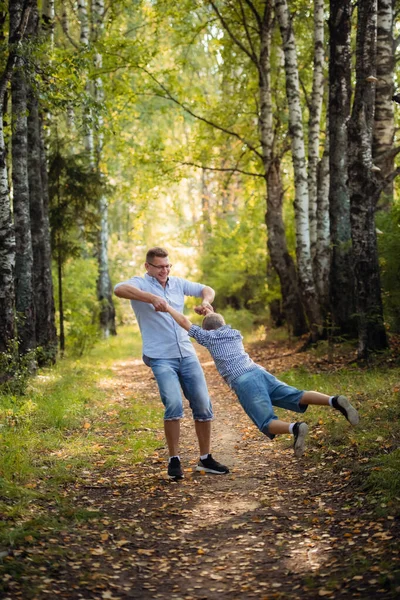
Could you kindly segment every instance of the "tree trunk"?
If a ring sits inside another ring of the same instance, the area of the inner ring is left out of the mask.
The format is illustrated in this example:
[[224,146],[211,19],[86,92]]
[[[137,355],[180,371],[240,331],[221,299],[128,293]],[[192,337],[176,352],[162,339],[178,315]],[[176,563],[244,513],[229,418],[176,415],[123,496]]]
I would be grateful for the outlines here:
[[292,146],[292,155],[295,183],[295,200],[294,204],[296,225],[296,249],[298,270],[303,302],[310,328],[312,341],[316,341],[320,336],[322,325],[322,319],[316,290],[313,277],[310,244],[309,219],[309,201],[306,160],[299,86],[299,79],[296,48],[293,30],[286,0],[275,0],[275,9],[280,28],[285,58],[286,90],[289,112],[289,130]]
[[282,213],[283,205],[283,190],[280,171],[280,159],[274,155],[274,142],[273,119],[271,88],[271,72],[270,57],[272,26],[272,18],[271,3],[267,2],[265,6],[262,22],[260,39],[259,80],[260,111],[259,118],[260,141],[261,143],[267,190],[267,198],[266,222],[268,237],[268,249],[272,265],[279,277],[281,289],[283,309],[288,326],[293,335],[300,336],[308,331],[299,290],[296,268],[293,260],[288,251]]
[[[6,352],[15,337],[15,284],[14,279],[15,257],[15,235],[12,221],[6,157],[7,151],[5,144],[3,124],[5,120],[3,110],[5,106],[6,90],[16,64],[20,43],[25,35],[26,27],[31,9],[31,4],[27,3],[22,10],[21,2],[10,3],[10,11],[13,15],[9,35],[9,46],[10,50],[4,70],[0,77],[0,316],[0,352]],[[3,27],[5,20],[5,11],[1,19],[1,38],[5,39]]]
[[[387,179],[394,170],[394,161],[393,146],[395,129],[394,124],[394,105],[392,100],[394,88],[394,74],[395,64],[393,30],[393,0],[378,0],[377,58],[376,85],[375,116],[373,142],[373,157],[374,165],[380,169],[378,178]],[[380,208],[389,209],[393,201],[393,182],[392,178],[383,191],[379,203]]]
[[358,328],[358,354],[360,358],[366,358],[370,351],[381,350],[387,347],[387,338],[383,320],[379,267],[376,241],[375,214],[376,203],[379,196],[379,186],[372,168],[372,137],[373,133],[376,71],[377,0],[364,0],[358,7],[358,17],[356,55],[356,87],[351,119],[349,123],[349,181],[355,282],[356,290],[356,305]]
[[1,316],[0,323],[0,353],[6,352],[11,342],[15,336],[15,322],[14,305],[15,299],[14,278],[15,256],[15,241],[14,230],[11,217],[11,212],[8,182],[8,176],[6,160],[6,148],[4,140],[3,125],[3,98],[0,99],[0,214],[0,312]]
[[29,186],[30,214],[33,256],[33,278],[36,321],[36,342],[43,350],[40,357],[41,363],[54,362],[57,348],[57,340],[55,323],[51,261],[50,234],[48,216],[45,206],[44,197],[47,193],[44,188],[47,182],[42,179],[43,174],[41,129],[39,116],[38,101],[32,89],[29,94],[28,107],[28,132],[29,154],[28,164],[29,174]]
[[329,183],[330,179],[329,166],[329,136],[327,131],[325,149],[322,158],[318,165],[317,174],[317,240],[314,267],[316,286],[319,298],[319,302],[324,320],[326,321],[329,310],[329,286],[330,264],[331,253],[330,252],[330,234],[329,211]]
[[[100,225],[98,237],[98,250],[97,254],[98,264],[97,296],[100,303],[100,323],[104,337],[108,337],[111,334],[116,336],[115,314],[115,310],[112,297],[112,287],[109,274],[108,257],[108,202],[107,197],[103,193],[100,199],[99,204]],[[94,32],[96,39],[101,35],[104,25],[104,0],[93,0],[92,5],[92,11],[94,26]],[[96,154],[96,168],[100,178],[104,180],[104,175],[101,170],[101,157],[103,149],[103,119],[101,113],[97,117]],[[95,78],[94,87],[94,93],[96,102],[101,105],[104,101],[103,83],[100,74]],[[96,50],[95,59],[95,68],[99,71],[102,67],[102,55]]]
[[348,177],[348,135],[347,128],[350,115],[351,89],[351,49],[350,45],[351,23],[351,0],[331,0],[329,24],[330,36],[329,85],[329,167],[330,177],[329,200],[331,245],[332,249],[330,279],[330,295],[332,319],[335,333],[347,334],[355,337],[357,333],[354,315],[354,283],[350,215],[350,199],[347,185]]
[[313,265],[317,249],[317,231],[318,227],[317,214],[317,204],[318,190],[317,173],[319,161],[320,127],[321,114],[324,91],[324,0],[314,0],[314,59],[313,82],[308,131],[308,177],[309,211],[310,249]]
[[268,249],[272,264],[280,279],[282,298],[283,310],[290,332],[295,336],[300,336],[308,331],[300,296],[298,277],[294,261],[288,251],[282,214],[283,197],[284,193],[280,173],[280,165],[277,157],[269,166],[267,176],[267,203],[266,222],[268,233]]
[[[15,282],[16,306],[18,321],[19,350],[23,354],[36,347],[35,326],[35,312],[33,290],[33,260],[31,236],[29,206],[28,166],[27,161],[28,156],[27,113],[26,82],[21,63],[17,63],[12,79],[12,166],[13,200],[16,247]],[[22,3],[14,2],[10,7],[10,35],[18,26],[21,19]]]

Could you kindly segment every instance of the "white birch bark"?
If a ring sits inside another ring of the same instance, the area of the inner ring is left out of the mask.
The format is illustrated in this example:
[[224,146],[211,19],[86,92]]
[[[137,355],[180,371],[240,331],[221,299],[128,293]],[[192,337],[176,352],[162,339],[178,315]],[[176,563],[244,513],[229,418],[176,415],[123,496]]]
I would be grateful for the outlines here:
[[300,91],[296,47],[295,40],[288,8],[287,0],[275,0],[275,9],[280,28],[285,58],[286,88],[289,111],[289,131],[292,147],[292,157],[295,181],[295,193],[296,249],[298,268],[306,314],[308,318],[313,340],[318,338],[321,322],[321,318],[316,290],[313,279],[309,230],[309,200],[306,158],[300,98]]
[[324,0],[314,0],[314,57],[313,80],[311,102],[309,119],[308,136],[308,176],[309,210],[310,248],[312,260],[316,255],[317,236],[317,170],[319,161],[320,129],[320,123],[324,89]]
[[[42,5],[42,27],[46,32],[48,36],[48,41],[52,52],[54,45],[55,14],[55,0],[43,0]],[[63,11],[65,10],[63,7]]]
[[[392,100],[394,88],[394,74],[395,64],[393,30],[394,11],[393,6],[393,0],[378,0],[377,47],[376,64],[377,68],[376,75],[377,79],[376,86],[375,113],[373,144],[373,153],[374,165],[380,168],[379,177],[386,178],[394,171],[394,162],[393,145],[395,132],[394,113],[394,104]],[[384,190],[379,203],[382,208],[389,208],[393,200],[393,179]]]
[[[98,269],[97,294],[101,305],[100,312],[100,321],[104,337],[108,337],[111,334],[115,335],[116,331],[115,326],[115,311],[112,298],[112,290],[111,281],[109,275],[108,252],[108,201],[106,196],[102,193],[99,203],[100,225],[98,240]],[[94,35],[96,42],[103,32],[104,26],[104,0],[92,0],[92,11]],[[97,121],[96,125],[97,129],[95,141],[96,163],[96,167],[100,177],[104,178],[101,169],[101,160],[104,140],[103,129],[104,124],[102,115],[100,110],[97,116]],[[102,54],[96,49],[94,61],[97,74],[94,84],[94,95],[97,103],[100,107],[104,101],[104,96],[103,83],[100,72],[102,65]]]
[[261,27],[259,69],[259,88],[260,106],[259,123],[260,137],[267,188],[267,199],[266,222],[268,234],[268,250],[272,264],[280,280],[284,314],[291,333],[296,336],[303,335],[307,330],[299,288],[297,271],[293,260],[288,250],[283,219],[283,199],[284,195],[281,177],[280,157],[274,156],[274,138],[271,81],[271,55],[272,20],[271,7],[266,5]]

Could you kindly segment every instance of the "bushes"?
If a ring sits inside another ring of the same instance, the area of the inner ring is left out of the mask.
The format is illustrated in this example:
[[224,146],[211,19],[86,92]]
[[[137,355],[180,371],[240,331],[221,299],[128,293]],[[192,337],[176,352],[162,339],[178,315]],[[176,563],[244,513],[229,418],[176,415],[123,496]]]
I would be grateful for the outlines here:
[[380,233],[378,238],[383,294],[385,317],[390,330],[400,334],[400,204],[392,206],[390,213],[381,213],[377,215],[377,223]]

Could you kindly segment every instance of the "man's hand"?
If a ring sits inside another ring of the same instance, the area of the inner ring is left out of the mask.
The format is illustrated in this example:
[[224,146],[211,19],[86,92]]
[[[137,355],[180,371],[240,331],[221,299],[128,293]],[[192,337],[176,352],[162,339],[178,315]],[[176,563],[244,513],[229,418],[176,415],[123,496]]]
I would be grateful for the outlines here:
[[212,306],[209,302],[205,301],[204,300],[200,306],[196,306],[194,309],[197,314],[205,316],[211,312],[215,312]]
[[165,299],[162,298],[157,296],[154,296],[154,298],[151,302],[157,312],[168,312],[167,309],[168,305]]

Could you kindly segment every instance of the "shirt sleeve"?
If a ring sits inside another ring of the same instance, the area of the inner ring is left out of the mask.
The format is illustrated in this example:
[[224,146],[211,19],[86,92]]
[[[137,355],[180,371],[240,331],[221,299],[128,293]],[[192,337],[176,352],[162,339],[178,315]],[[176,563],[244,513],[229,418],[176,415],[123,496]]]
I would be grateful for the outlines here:
[[114,286],[114,291],[119,287],[123,285],[131,285],[141,290],[143,290],[143,278],[138,276],[134,276],[128,280],[119,283]]
[[184,295],[188,296],[201,297],[201,293],[205,286],[205,285],[199,283],[191,282],[185,279],[181,279],[182,284],[182,288]]
[[204,330],[200,327],[196,325],[192,325],[188,331],[188,335],[193,338],[200,344],[206,347],[207,347],[210,339],[210,331]]

